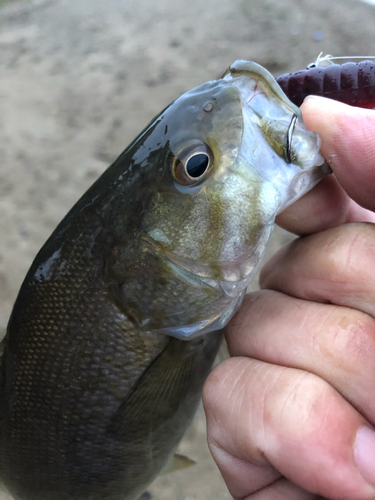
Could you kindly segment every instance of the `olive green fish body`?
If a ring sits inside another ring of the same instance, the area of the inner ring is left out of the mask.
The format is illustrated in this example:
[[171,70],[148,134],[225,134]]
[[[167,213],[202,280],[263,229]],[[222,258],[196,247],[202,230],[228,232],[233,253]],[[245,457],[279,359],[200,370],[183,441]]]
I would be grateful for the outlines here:
[[[103,257],[113,249],[113,239],[99,224],[84,216],[81,224],[75,223],[66,228],[62,237],[59,230],[38,257],[18,297],[9,327],[3,360],[4,398],[1,403],[3,425],[1,438],[2,474],[9,482],[10,490],[18,497],[24,499],[131,499],[155,474],[155,461],[163,465],[180,439],[196,410],[202,386],[214,359],[221,336],[215,333],[187,342],[158,334],[140,333],[120,311],[106,283],[106,263]],[[54,248],[60,248],[45,261],[44,252]]]
[[12,313],[4,343],[1,371],[0,412],[0,477],[15,497],[21,500],[129,500],[135,498],[156,475],[170,457],[195,413],[203,384],[217,352],[222,329],[239,306],[261,256],[278,210],[304,193],[323,175],[315,161],[319,147],[317,136],[305,130],[299,111],[278,91],[267,72],[255,64],[239,62],[234,65],[223,79],[205,84],[183,95],[162,112],[82,197],[55,230],[37,256],[24,281]]

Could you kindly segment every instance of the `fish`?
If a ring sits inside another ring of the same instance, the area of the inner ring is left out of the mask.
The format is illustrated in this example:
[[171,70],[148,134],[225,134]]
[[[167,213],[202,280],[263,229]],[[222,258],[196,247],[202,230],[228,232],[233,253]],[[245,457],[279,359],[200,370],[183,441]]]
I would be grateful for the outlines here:
[[200,399],[202,387],[221,343],[223,329],[240,306],[247,287],[258,266],[278,213],[313,187],[327,172],[317,135],[305,128],[300,110],[288,100],[268,71],[254,62],[237,61],[217,80],[205,83],[179,97],[149,123],[147,127],[87,191],[62,220],[37,255],[28,272],[17,297],[2,346],[0,378],[0,479],[17,500],[130,500],[138,497],[170,459],[193,417]]

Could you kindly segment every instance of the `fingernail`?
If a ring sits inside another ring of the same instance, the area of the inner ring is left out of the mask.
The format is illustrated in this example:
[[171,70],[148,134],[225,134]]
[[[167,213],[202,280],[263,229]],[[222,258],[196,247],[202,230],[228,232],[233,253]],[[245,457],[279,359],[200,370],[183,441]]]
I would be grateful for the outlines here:
[[304,102],[311,101],[311,102],[314,101],[319,100],[319,97],[314,95],[307,95],[304,99],[303,103]]
[[361,426],[357,432],[354,448],[354,459],[356,464],[364,479],[370,484],[375,485],[375,432],[366,426]]
[[313,95],[308,95],[305,97],[303,102],[308,102],[306,101],[314,102],[314,101],[318,103],[326,102],[327,100],[328,99],[322,96],[315,95],[311,94]]

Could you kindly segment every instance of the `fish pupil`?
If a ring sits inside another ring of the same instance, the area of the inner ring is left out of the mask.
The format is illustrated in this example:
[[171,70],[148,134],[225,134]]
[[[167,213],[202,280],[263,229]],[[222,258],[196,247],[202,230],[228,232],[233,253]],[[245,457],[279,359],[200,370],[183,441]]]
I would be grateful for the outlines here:
[[198,153],[200,154],[196,154],[189,158],[186,164],[186,171],[189,176],[195,178],[201,177],[204,174],[208,167],[209,162],[209,158],[207,154],[203,153]]

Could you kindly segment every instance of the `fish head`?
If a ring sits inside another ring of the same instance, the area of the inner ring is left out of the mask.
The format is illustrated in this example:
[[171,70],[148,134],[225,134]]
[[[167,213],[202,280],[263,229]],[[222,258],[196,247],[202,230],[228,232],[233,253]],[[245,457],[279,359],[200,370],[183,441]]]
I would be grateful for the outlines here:
[[320,140],[316,133],[306,130],[300,110],[289,101],[268,71],[255,63],[237,60],[221,79],[203,84],[180,97],[158,117],[157,124],[144,141],[142,150],[136,153],[145,157],[152,143],[159,159],[148,167],[153,172],[152,181],[143,187],[142,196],[148,201],[141,220],[141,232],[143,244],[184,280],[204,288],[216,299],[202,305],[201,312],[187,300],[186,307],[175,307],[181,312],[179,320],[183,327],[171,323],[173,299],[169,289],[170,312],[159,317],[157,331],[183,338],[189,338],[222,327],[239,307],[246,289],[261,259],[273,227],[276,215],[314,186],[325,174],[323,159],[319,153]]
[[[318,135],[305,129],[300,110],[287,99],[269,73],[256,63],[239,61],[230,67],[223,79],[205,84],[187,93],[176,101],[165,118],[171,131],[168,155],[165,162],[166,178],[156,186],[155,208],[145,220],[144,230],[170,259],[194,274],[210,279],[235,283],[250,278],[262,254],[273,225],[276,214],[305,193],[324,175],[321,166],[323,162],[319,153],[320,141]],[[155,212],[163,214],[155,218]]]

